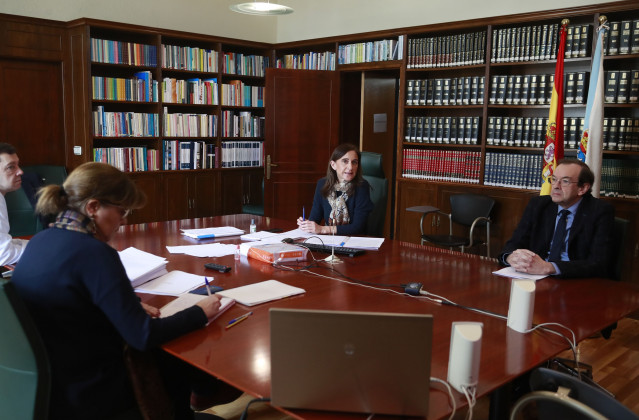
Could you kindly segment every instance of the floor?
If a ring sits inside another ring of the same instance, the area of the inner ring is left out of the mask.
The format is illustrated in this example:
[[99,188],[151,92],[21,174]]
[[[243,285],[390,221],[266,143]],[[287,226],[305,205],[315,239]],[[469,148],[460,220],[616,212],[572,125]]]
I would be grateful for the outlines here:
[[[594,380],[609,391],[615,394],[616,398],[639,416],[639,320],[631,318],[625,318],[618,323],[618,327],[608,341],[601,337],[587,339],[579,344],[580,362],[592,365]],[[229,420],[238,420],[252,397],[245,394],[237,400],[229,404],[214,407],[206,411],[217,415]],[[282,420],[291,418],[272,408],[267,403],[255,403],[250,406],[247,420]],[[488,396],[479,399],[473,413],[473,419],[488,419],[489,403]],[[464,408],[456,413],[454,420],[464,420],[468,414],[468,409]],[[572,353],[568,351],[558,356],[572,359]]]

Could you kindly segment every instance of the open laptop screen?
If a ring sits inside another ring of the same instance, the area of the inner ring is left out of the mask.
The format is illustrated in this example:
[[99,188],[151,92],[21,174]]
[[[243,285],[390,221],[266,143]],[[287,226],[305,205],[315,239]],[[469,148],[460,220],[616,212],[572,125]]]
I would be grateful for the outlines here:
[[415,314],[330,311],[271,308],[270,313],[271,351],[271,404],[291,408],[401,415],[428,415],[432,329],[432,315]]

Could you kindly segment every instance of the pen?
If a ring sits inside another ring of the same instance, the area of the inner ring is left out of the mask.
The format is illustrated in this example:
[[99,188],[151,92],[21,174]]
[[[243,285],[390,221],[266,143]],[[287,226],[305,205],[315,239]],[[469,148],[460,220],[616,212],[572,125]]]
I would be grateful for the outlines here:
[[303,205],[303,218],[302,216],[304,222],[305,220],[305,208]]
[[204,277],[205,281],[206,288],[208,296],[211,296],[211,293],[209,283],[207,277]]
[[346,237],[343,239],[345,240],[340,243],[339,247],[343,247],[345,244],[350,238],[351,237]]
[[226,327],[227,329],[243,321],[249,317],[251,314],[252,316],[252,312],[249,312],[245,314],[230,321]]

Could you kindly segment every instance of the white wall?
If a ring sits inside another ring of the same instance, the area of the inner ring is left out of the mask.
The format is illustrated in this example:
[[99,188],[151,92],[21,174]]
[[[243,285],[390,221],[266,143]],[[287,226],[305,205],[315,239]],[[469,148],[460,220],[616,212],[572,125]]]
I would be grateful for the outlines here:
[[12,14],[64,21],[85,17],[190,32],[272,43],[293,41],[453,21],[611,2],[612,0],[496,0],[485,2],[474,0],[279,0],[284,4],[295,8],[294,14],[277,17],[261,17],[237,14],[229,11],[228,6],[241,0],[0,0],[0,13]]

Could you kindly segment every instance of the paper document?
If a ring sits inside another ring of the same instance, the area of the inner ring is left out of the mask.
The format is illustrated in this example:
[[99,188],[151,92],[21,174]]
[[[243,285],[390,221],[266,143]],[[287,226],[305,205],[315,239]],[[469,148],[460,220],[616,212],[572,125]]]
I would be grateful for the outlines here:
[[266,231],[258,231],[260,232],[256,232],[247,234],[241,236],[240,239],[244,241],[257,241],[265,239],[271,237],[275,237],[280,236],[280,234]]
[[245,286],[243,286],[218,292],[217,294],[223,296],[234,299],[237,302],[247,306],[251,306],[299,294],[305,293],[305,290],[282,283],[276,280],[265,281]]
[[315,235],[306,239],[303,243],[307,243],[322,244],[328,246],[342,247],[362,249],[373,250],[378,250],[384,241],[384,238],[358,237],[323,235]]
[[537,275],[519,272],[514,269],[515,268],[510,267],[506,267],[492,273],[500,276],[509,277],[515,279],[524,279],[537,281],[544,278],[549,277],[546,275]]
[[164,258],[145,252],[133,247],[128,248],[119,252],[120,259],[134,288],[152,279],[167,273],[166,269],[166,265],[168,261]]
[[[173,315],[196,304],[201,300],[206,298],[208,296],[188,293],[185,293],[167,304],[160,309],[160,317],[163,318]],[[232,306],[236,302],[232,299],[222,297],[220,301],[221,306],[219,310],[213,318],[209,319],[209,323],[216,319]]]
[[175,270],[146,283],[135,289],[136,292],[147,293],[162,295],[170,295],[177,296],[187,292],[205,284],[204,277],[177,270]]
[[205,239],[221,237],[240,235],[244,233],[244,231],[240,229],[234,227],[228,226],[223,227],[219,227],[196,229],[186,229],[182,230],[183,235],[196,239]]
[[233,255],[237,246],[236,244],[212,243],[208,243],[210,244],[175,246],[168,246],[166,247],[169,252],[173,254],[184,254],[199,257],[220,257],[228,255]]

